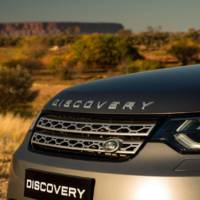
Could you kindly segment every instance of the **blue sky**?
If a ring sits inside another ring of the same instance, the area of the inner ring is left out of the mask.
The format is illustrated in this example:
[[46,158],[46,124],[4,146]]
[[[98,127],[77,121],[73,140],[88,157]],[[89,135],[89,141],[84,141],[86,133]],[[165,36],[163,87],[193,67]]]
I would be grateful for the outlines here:
[[121,22],[126,28],[130,28],[134,31],[142,31],[148,26],[162,26],[163,30],[178,31],[184,31],[191,27],[200,28],[200,0],[0,0],[0,22],[38,21],[74,21],[97,22]]

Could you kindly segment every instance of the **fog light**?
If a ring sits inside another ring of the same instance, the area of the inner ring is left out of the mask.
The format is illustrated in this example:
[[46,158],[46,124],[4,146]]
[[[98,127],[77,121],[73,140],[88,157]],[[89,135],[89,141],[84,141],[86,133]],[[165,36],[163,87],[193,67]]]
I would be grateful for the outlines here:
[[110,139],[112,140],[107,140],[103,145],[103,150],[104,148],[105,152],[112,152],[110,153],[115,152],[120,149],[121,143],[121,141],[116,139]]

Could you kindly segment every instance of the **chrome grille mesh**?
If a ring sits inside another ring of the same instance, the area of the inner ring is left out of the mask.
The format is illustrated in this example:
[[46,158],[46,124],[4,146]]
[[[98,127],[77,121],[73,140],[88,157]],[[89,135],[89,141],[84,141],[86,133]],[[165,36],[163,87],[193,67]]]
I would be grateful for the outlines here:
[[42,116],[38,122],[37,127],[54,131],[58,131],[75,133],[90,134],[108,135],[119,136],[148,136],[154,126],[154,124],[121,124],[117,123],[109,124],[111,123],[84,122],[66,121],[64,120],[50,119]]
[[[61,150],[67,151],[71,151],[82,154],[85,153],[95,153],[95,155],[118,156],[127,156],[135,154],[144,142],[146,137],[149,135],[155,126],[155,123],[138,122],[130,121],[127,122],[121,121],[107,123],[105,120],[102,122],[79,120],[57,119],[50,117],[46,116],[40,118],[37,123],[31,141],[32,146],[36,146],[53,149],[59,152]],[[110,153],[105,150],[104,145],[109,139],[114,139],[120,140],[120,148],[114,152]]]
[[[77,139],[68,137],[52,136],[54,135],[50,136],[45,134],[39,133],[36,132],[32,138],[32,141],[31,139],[32,144],[41,144],[49,147],[65,149],[76,150],[80,151],[97,152],[104,152],[106,153],[104,149],[103,150],[104,141],[100,140],[99,140]],[[123,142],[122,146],[121,146],[120,150],[119,150],[114,153],[125,154],[134,154],[138,149],[142,143],[142,142],[137,141],[139,142]]]

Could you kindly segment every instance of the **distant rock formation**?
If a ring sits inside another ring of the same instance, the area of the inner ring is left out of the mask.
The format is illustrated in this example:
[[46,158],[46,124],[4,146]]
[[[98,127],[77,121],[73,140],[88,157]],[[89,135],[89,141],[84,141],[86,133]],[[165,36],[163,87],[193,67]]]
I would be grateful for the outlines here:
[[24,35],[22,36],[29,35],[35,35],[54,34],[65,33],[74,34],[78,34],[89,33],[87,34],[94,33],[114,33],[124,28],[122,24],[118,23],[101,23],[71,22],[24,22],[20,23],[0,23],[0,34],[11,36],[15,36]]

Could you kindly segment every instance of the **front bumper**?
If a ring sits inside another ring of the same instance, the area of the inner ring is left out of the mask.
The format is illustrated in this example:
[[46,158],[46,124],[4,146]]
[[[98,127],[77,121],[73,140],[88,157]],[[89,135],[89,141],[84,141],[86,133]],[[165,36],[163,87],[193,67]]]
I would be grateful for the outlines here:
[[61,157],[49,156],[31,152],[27,149],[29,138],[27,138],[15,154],[12,162],[8,190],[8,199],[29,199],[24,197],[24,189],[25,169],[31,169],[66,175],[94,178],[96,181],[94,193],[94,200],[144,200],[148,199],[157,200],[175,200],[179,199],[184,200],[200,200],[200,155],[183,155],[178,153],[166,145],[161,143],[150,143],[146,144],[136,157],[128,161],[122,162],[113,162],[91,161],[71,159]]

